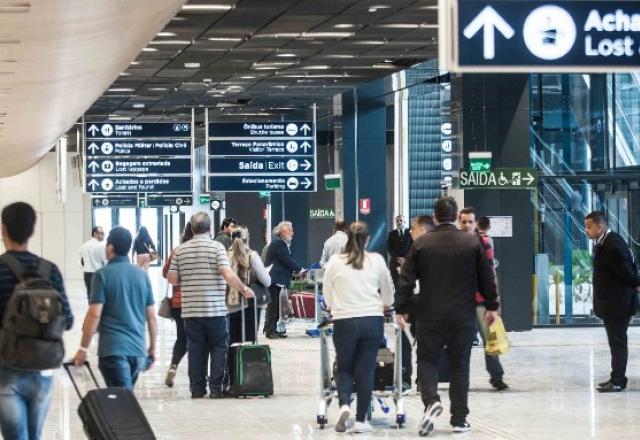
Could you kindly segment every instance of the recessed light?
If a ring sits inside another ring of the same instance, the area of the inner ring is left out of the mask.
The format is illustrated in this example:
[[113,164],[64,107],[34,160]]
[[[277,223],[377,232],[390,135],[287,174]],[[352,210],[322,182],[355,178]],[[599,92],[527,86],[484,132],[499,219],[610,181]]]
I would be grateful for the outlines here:
[[193,69],[198,68],[200,68],[200,63],[198,62],[185,62],[184,65],[185,68]]
[[355,24],[345,23],[339,23],[341,24],[336,24],[335,23],[334,28],[339,29],[351,29],[356,27],[356,25]]
[[131,74],[127,72],[123,72],[118,75],[120,76],[130,76]]
[[394,69],[397,67],[392,64],[389,64],[386,60],[385,63],[380,63],[372,65],[371,67],[375,69]]
[[402,23],[390,23],[388,24],[381,24],[376,27],[390,29],[416,29],[420,27],[420,25],[418,24]]
[[134,108],[139,108],[137,109],[144,108],[145,108],[145,104],[143,103],[135,103],[131,106]]
[[436,24],[430,24],[422,23],[420,26],[420,28],[426,29],[425,28],[437,29],[438,27],[438,25]]
[[264,33],[262,34],[257,34],[252,37],[256,38],[297,38],[302,34],[298,33]]
[[159,50],[156,48],[150,47],[146,47],[142,49],[142,52],[155,52]]
[[438,5],[431,5],[429,6],[422,6],[417,8],[417,9],[424,10],[438,10]]
[[132,88],[110,88],[109,87],[108,92],[132,92],[135,90]]
[[154,40],[149,43],[149,44],[154,45],[184,45],[191,44],[191,40]]
[[243,38],[237,37],[209,37],[208,40],[210,41],[229,42],[240,42],[244,40]]
[[224,5],[196,4],[187,4],[182,6],[182,11],[227,11],[233,9],[234,5]]
[[138,65],[141,63],[138,61],[133,61],[129,64],[132,65]]
[[347,54],[329,54],[331,55],[326,55],[326,58],[343,59],[350,59],[355,58],[355,55]]
[[151,87],[147,90],[152,91],[167,91],[168,89],[169,88],[161,87]]
[[258,77],[254,76],[242,76],[239,78],[244,79],[254,79]]
[[377,12],[379,10],[388,9],[392,8],[390,6],[386,5],[377,5],[369,7],[368,12],[373,13]]
[[129,121],[131,120],[131,117],[120,116],[116,115],[109,115],[108,118],[109,120],[116,121],[116,120]]
[[163,31],[156,34],[159,37],[173,37],[177,36],[177,34],[173,32],[167,32]]
[[301,38],[346,38],[354,36],[356,34],[353,32],[305,32],[301,34]]
[[278,53],[277,52],[276,57],[287,58],[293,58],[297,57],[297,55],[292,53]]
[[363,40],[359,41],[354,41],[353,44],[364,45],[382,45],[386,43],[385,41],[381,40]]
[[310,66],[306,66],[302,67],[302,69],[309,70],[327,70],[331,68],[330,66],[326,65],[308,65]]

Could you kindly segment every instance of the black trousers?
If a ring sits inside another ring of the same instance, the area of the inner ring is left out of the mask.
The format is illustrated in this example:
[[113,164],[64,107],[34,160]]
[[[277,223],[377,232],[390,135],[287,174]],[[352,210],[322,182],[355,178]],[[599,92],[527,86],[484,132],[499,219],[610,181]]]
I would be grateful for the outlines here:
[[275,333],[277,330],[277,323],[279,319],[279,306],[280,302],[279,299],[281,287],[277,285],[271,285],[268,290],[271,297],[271,301],[268,305],[265,321],[264,328],[264,334]]
[[626,369],[628,357],[628,341],[627,332],[631,317],[625,317],[614,319],[604,319],[604,324],[607,336],[611,354],[611,381],[616,385],[626,387],[627,384]]
[[93,272],[84,272],[84,281],[87,293],[87,299],[91,298],[90,297],[91,289],[91,281],[94,274]]
[[171,365],[177,366],[185,355],[187,351],[187,338],[186,336],[184,322],[181,316],[181,308],[171,308],[171,315],[176,325],[177,335],[176,340],[174,344],[172,355]]
[[438,369],[440,358],[444,351],[445,346],[450,368],[450,382],[449,395],[451,403],[451,423],[460,423],[464,421],[469,412],[468,406],[469,374],[471,350],[476,331],[474,317],[470,315],[469,319],[421,321],[417,322],[417,335],[418,351],[417,349],[419,386],[425,407],[436,401],[440,401],[440,397],[437,392],[438,380]]

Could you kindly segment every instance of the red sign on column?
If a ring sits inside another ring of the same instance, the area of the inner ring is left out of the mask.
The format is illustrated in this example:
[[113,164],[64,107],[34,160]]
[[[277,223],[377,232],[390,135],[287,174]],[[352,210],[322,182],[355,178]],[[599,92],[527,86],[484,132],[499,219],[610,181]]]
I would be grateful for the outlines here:
[[359,202],[359,210],[360,214],[365,215],[367,215],[371,213],[371,201],[370,197],[365,199],[360,199]]

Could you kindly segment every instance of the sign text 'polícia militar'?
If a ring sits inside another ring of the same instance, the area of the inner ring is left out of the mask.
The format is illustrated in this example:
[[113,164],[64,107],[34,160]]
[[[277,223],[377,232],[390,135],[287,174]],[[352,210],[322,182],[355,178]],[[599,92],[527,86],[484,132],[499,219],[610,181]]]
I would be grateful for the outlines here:
[[107,123],[85,123],[85,138],[102,139],[124,138],[131,139],[155,137],[163,137],[175,139],[180,138],[187,139],[191,137],[191,123],[118,123],[111,121]]
[[87,141],[86,146],[86,154],[88,157],[115,156],[186,156],[191,157],[192,151],[190,141],[184,140],[120,140],[97,141]]
[[[473,0],[448,0],[451,7],[443,9],[441,20],[445,25],[440,27],[442,44],[440,58],[444,69],[474,71],[597,71],[604,72],[636,69],[640,62],[640,1],[578,1],[564,0],[549,2],[539,1]],[[455,29],[450,29],[445,23],[453,23]]]

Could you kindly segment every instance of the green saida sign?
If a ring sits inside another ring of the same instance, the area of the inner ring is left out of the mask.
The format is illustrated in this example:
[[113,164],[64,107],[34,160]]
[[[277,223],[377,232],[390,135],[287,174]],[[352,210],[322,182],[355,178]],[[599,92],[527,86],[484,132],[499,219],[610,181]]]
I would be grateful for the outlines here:
[[309,212],[309,218],[312,219],[335,219],[335,211],[332,209],[310,209]]

